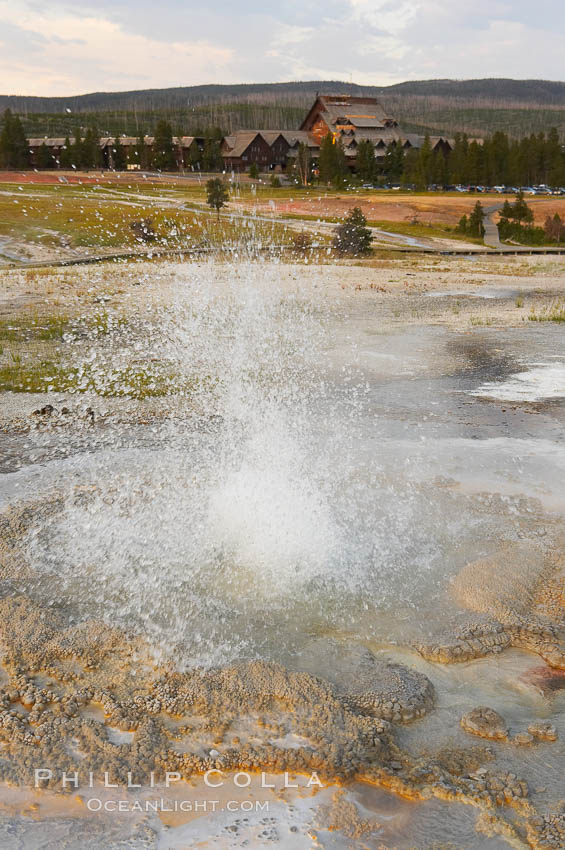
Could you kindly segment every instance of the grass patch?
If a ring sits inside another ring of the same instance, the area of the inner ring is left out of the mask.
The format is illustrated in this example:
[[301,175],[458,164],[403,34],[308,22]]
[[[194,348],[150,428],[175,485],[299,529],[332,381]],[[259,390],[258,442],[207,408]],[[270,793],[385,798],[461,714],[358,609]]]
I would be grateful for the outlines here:
[[421,223],[378,221],[368,221],[369,226],[375,227],[389,232],[419,238],[443,238],[481,245],[484,245],[483,239],[456,233],[449,225],[444,225],[440,223],[428,224]]
[[54,360],[44,360],[23,363],[20,355],[13,354],[10,362],[0,365],[0,392],[13,392],[38,393],[53,392],[78,394],[90,391],[104,398],[128,398],[139,401],[150,398],[178,395],[194,396],[198,393],[212,391],[218,382],[209,376],[190,379],[171,372],[152,370],[133,366],[118,370],[113,369],[106,372],[100,369],[71,367]]
[[14,355],[11,363],[0,365],[0,392],[9,392],[44,393],[49,388],[59,391],[65,391],[69,389],[68,372],[52,361],[45,360],[29,364],[23,364],[18,356]]
[[[218,219],[205,208],[192,208],[182,202],[189,197],[187,192],[171,192],[169,186],[165,192],[159,187],[122,187],[109,193],[101,186],[55,185],[51,186],[28,184],[20,188],[11,184],[9,191],[0,192],[0,234],[19,241],[52,248],[131,249],[152,247],[188,249],[209,246],[216,247],[247,244],[251,241],[268,244],[289,244],[291,236],[281,222],[248,221],[224,214]],[[131,224],[142,219],[151,219],[156,238],[149,247],[137,239]]]
[[544,322],[550,322],[565,323],[565,300],[559,299],[537,313],[535,312],[534,307],[528,317],[529,321]]
[[12,342],[28,342],[36,340],[47,341],[62,340],[64,335],[69,329],[69,318],[62,316],[38,316],[36,317],[22,317],[0,320],[0,341]]
[[[484,245],[483,239],[456,233],[450,226],[439,223],[430,224],[376,220],[368,220],[367,225],[390,233],[408,236],[416,238],[444,238],[456,241]],[[306,214],[284,213],[281,218],[289,220],[302,220],[314,222],[320,222],[337,225],[343,221],[342,217],[336,216],[325,216],[313,214]]]

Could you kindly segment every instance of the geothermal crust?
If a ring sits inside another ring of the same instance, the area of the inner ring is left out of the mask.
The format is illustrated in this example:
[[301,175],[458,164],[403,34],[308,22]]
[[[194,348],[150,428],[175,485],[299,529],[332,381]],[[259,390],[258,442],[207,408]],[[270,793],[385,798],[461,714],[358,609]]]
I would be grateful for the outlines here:
[[[5,595],[0,600],[0,744],[0,778],[11,783],[32,785],[37,764],[54,771],[44,785],[58,788],[60,773],[77,770],[82,783],[90,772],[125,784],[130,771],[138,782],[148,782],[151,772],[177,771],[186,779],[211,769],[311,773],[332,781],[360,779],[418,800],[432,797],[469,803],[480,808],[490,829],[517,840],[524,835],[532,848],[562,848],[563,816],[559,813],[539,815],[529,801],[528,785],[515,774],[489,764],[494,754],[483,747],[447,748],[428,756],[412,756],[396,744],[396,725],[419,718],[434,708],[434,689],[426,675],[389,661],[352,642],[326,638],[311,641],[295,660],[295,670],[265,661],[242,661],[220,669],[176,671],[171,663],[158,665],[143,639],[97,621],[70,624],[64,615],[12,590],[13,582],[31,573],[20,543],[37,518],[61,509],[61,501],[52,494],[44,501],[9,508],[0,515],[0,551]],[[517,569],[524,552],[509,548],[504,583],[495,578],[495,562],[488,560],[470,564],[459,573],[450,591],[459,604],[478,613],[480,623],[460,628],[431,646],[419,646],[420,653],[434,660],[453,661],[499,651],[512,644],[534,650],[556,666],[564,666],[560,628],[563,597],[563,563],[553,557],[540,560],[535,569]],[[503,719],[489,708],[481,707],[466,714],[461,724],[467,730],[496,740],[503,747],[508,733]],[[556,733],[551,724],[538,723],[519,733],[532,741],[555,741]],[[514,809],[518,822],[505,818],[506,808]]]
[[508,647],[521,648],[538,654],[552,667],[565,669],[565,634],[563,621],[565,606],[565,556],[555,554],[553,550],[543,557],[526,544],[507,544],[496,556],[467,564],[456,577],[450,589],[452,598],[462,608],[475,612],[475,619],[454,626],[449,633],[441,633],[431,643],[417,643],[416,648],[426,659],[443,663],[464,661],[500,652]]

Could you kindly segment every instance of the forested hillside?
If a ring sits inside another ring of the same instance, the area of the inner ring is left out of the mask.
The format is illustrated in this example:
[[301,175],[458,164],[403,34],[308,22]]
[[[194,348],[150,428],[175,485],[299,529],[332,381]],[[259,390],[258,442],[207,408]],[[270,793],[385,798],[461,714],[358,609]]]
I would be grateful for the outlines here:
[[159,119],[170,121],[176,133],[189,134],[217,126],[224,134],[243,128],[297,128],[317,92],[339,92],[377,96],[407,131],[454,136],[458,131],[472,136],[486,136],[500,129],[516,138],[556,127],[561,137],[565,139],[565,83],[535,80],[486,79],[482,80],[438,80],[406,82],[387,87],[365,87],[338,81],[318,81],[244,85],[214,85],[107,93],[101,92],[66,98],[51,98],[0,96],[0,111],[8,107],[22,117],[27,135],[65,135],[93,120],[103,133],[137,135],[142,132],[152,133]]

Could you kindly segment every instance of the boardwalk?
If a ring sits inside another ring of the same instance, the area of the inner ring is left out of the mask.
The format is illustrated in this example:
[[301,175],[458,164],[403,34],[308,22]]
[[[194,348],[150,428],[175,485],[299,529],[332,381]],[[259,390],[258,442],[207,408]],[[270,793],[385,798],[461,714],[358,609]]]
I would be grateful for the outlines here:
[[485,218],[483,223],[485,231],[484,238],[484,242],[486,246],[498,249],[502,247],[499,235],[498,227],[495,220],[496,213],[502,208],[503,204],[500,202],[485,208]]

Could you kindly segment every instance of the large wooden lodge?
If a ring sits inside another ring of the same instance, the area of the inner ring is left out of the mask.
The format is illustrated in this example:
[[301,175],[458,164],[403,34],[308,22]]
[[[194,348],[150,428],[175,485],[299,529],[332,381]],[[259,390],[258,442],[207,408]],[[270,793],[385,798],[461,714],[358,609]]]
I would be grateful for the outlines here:
[[[355,172],[357,147],[361,140],[369,140],[373,143],[377,160],[384,158],[388,146],[393,143],[406,149],[421,147],[425,137],[401,132],[396,120],[388,115],[376,98],[339,95],[318,95],[298,130],[239,130],[221,139],[221,153],[226,171],[247,172],[253,163],[262,171],[283,171],[296,155],[300,144],[307,144],[313,164],[318,157],[321,139],[329,133],[336,141],[340,140],[343,146],[349,171]],[[204,148],[205,139],[191,136],[173,137],[177,168],[182,171],[192,170]],[[33,138],[28,140],[32,158],[32,165],[36,163],[41,145],[46,144],[57,166],[66,141],[60,138]],[[103,167],[113,168],[113,149],[116,141],[108,136],[100,139]],[[120,137],[120,143],[125,150],[129,169],[138,169],[139,165],[128,154],[140,143],[136,137]],[[452,141],[444,137],[431,137],[432,148],[447,153],[453,146]],[[149,159],[154,149],[154,137],[145,136],[144,141]]]

